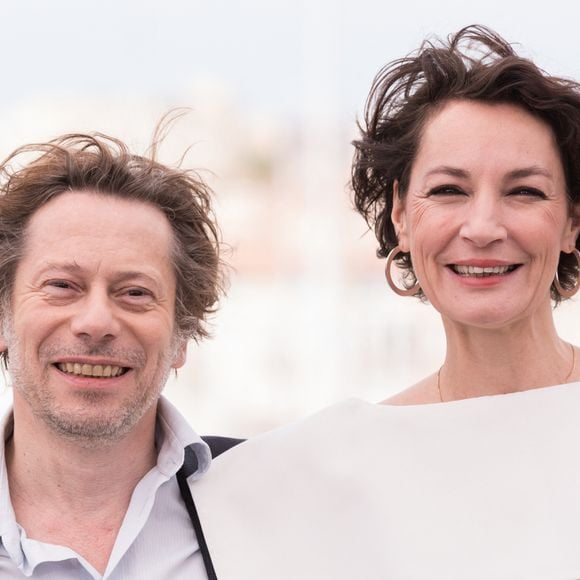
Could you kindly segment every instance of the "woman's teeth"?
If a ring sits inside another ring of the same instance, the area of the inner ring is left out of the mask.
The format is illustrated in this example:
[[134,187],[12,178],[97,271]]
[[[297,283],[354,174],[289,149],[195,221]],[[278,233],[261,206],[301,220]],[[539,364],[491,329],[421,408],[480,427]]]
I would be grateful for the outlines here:
[[452,265],[451,268],[454,272],[461,276],[479,277],[483,277],[497,275],[502,275],[512,271],[518,266],[516,265],[482,267],[467,265]]

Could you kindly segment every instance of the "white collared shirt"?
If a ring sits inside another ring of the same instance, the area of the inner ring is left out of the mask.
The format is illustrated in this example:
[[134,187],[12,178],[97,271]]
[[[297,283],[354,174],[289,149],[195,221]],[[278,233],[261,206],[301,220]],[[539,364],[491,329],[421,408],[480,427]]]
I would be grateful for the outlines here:
[[[9,494],[4,445],[0,445],[0,578],[4,580],[28,577],[50,580],[155,580],[159,579],[184,580],[206,580],[207,576],[193,527],[179,491],[175,475],[183,463],[185,446],[192,445],[198,461],[198,468],[189,478],[190,482],[200,477],[209,467],[211,460],[209,448],[191,428],[174,406],[162,397],[159,402],[157,416],[157,438],[160,449],[157,463],[140,481],[135,488],[126,514],[118,534],[106,569],[103,575],[71,548],[30,539],[16,521]],[[3,442],[11,434],[13,426],[11,395],[3,394],[0,398],[0,433],[4,434]]]

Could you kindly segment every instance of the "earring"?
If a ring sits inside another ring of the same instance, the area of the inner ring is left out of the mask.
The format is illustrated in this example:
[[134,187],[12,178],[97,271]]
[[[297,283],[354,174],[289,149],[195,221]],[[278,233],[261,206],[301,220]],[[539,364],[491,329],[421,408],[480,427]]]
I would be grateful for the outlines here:
[[[570,289],[566,289],[561,286],[558,275],[558,271],[557,269],[555,275],[553,283],[558,293],[564,298],[570,298],[576,294],[580,288],[580,280],[576,277],[576,282],[574,286]],[[571,253],[575,258],[578,265],[578,269],[580,269],[580,253],[575,247]]]
[[388,253],[385,269],[385,276],[388,283],[391,289],[397,294],[401,296],[411,296],[416,294],[421,290],[420,285],[417,281],[414,286],[408,289],[400,288],[396,286],[393,280],[390,272],[392,263],[398,254],[402,253],[398,245],[397,245]]

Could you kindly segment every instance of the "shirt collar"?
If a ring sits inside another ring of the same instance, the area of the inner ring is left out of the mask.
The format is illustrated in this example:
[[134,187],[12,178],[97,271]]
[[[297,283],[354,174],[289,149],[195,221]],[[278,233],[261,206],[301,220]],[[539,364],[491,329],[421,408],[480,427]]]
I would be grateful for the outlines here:
[[211,462],[211,453],[209,447],[190,426],[178,410],[165,397],[161,396],[158,403],[157,418],[158,431],[157,440],[159,449],[157,466],[161,472],[169,476],[173,476],[183,464],[185,455],[185,448],[189,447],[195,455],[197,466],[196,470],[190,476],[192,480],[198,479],[209,469]]
[[13,429],[12,398],[12,390],[7,388],[0,395],[0,510],[0,539],[5,548],[10,554],[18,566],[22,565],[23,556],[20,544],[20,534],[19,529],[16,523],[15,516],[10,497],[6,465],[5,448],[5,441],[12,435]]

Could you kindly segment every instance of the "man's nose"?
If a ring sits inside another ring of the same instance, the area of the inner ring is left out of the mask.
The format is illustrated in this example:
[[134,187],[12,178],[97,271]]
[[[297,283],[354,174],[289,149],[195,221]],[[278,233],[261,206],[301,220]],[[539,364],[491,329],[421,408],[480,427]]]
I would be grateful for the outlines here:
[[115,312],[115,306],[111,298],[105,290],[97,289],[92,289],[85,295],[84,299],[79,301],[76,306],[78,310],[72,315],[71,325],[71,329],[74,335],[84,339],[89,339],[96,342],[106,339],[113,339],[119,335],[120,327],[119,321]]
[[477,247],[485,247],[495,242],[507,239],[507,231],[505,221],[505,212],[502,206],[502,200],[495,195],[489,192],[485,192],[479,195],[476,194],[465,208],[465,213],[463,217],[463,222],[460,231],[460,236],[464,239],[468,240]]

